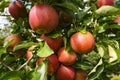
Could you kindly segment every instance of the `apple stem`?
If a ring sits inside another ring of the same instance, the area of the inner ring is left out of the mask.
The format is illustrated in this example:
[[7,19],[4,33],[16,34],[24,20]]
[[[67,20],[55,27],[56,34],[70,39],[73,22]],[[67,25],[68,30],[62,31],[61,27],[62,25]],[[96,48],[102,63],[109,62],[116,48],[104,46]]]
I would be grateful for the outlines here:
[[9,66],[5,64],[1,61],[0,60],[0,64],[1,64],[7,68],[11,71],[13,71],[13,69]]
[[86,32],[86,26],[84,27],[80,30],[81,33],[86,34],[87,30]]

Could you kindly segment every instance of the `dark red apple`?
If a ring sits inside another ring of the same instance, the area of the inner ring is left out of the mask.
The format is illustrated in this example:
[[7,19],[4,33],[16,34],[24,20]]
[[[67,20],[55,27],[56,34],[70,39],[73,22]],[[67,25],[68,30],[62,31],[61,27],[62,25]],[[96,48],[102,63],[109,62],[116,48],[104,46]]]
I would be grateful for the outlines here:
[[16,19],[20,18],[24,18],[27,17],[27,11],[24,5],[19,1],[15,1],[10,3],[8,8],[9,12],[13,18],[14,17]]
[[10,43],[9,47],[13,48],[15,45],[22,41],[22,37],[21,39],[20,35],[16,34],[13,34],[9,36],[4,39],[4,43],[10,40],[14,40]]
[[76,53],[72,51],[68,51],[63,47],[59,49],[61,50],[58,51],[58,59],[62,64],[67,65],[71,65],[76,61],[77,57]]
[[85,53],[89,52],[93,49],[95,45],[95,41],[94,37],[91,33],[87,31],[86,33],[78,32],[77,32],[71,36],[70,40],[70,44],[73,50],[77,52],[78,53]]
[[76,70],[75,80],[86,80],[87,78],[87,74],[88,76],[87,72],[81,69],[77,69],[79,70]]
[[50,75],[54,74],[57,70],[59,66],[59,63],[58,58],[56,54],[53,54],[51,55],[46,58],[38,58],[38,60],[36,62],[36,67],[41,61],[46,60],[48,60],[48,65],[47,63],[48,66],[47,71],[48,75]]
[[75,70],[70,66],[66,66],[62,64],[61,64],[57,71],[56,76],[56,80],[74,80],[75,76]]
[[[51,75],[56,72],[59,66],[59,63],[57,55],[53,54],[45,59],[49,60],[48,61],[48,74]],[[50,64],[51,64],[51,65],[50,66]]]
[[31,9],[29,15],[29,19],[30,27],[36,32],[40,34],[46,33],[50,33],[51,32],[57,27],[59,18],[58,19],[58,14],[55,9],[51,6],[46,4],[35,4]]
[[100,7],[106,5],[112,5],[110,6],[114,5],[114,0],[98,0],[97,2],[97,6]]
[[41,39],[47,42],[47,43],[52,50],[57,51],[62,45],[62,38],[63,37],[59,36],[55,38],[50,38],[47,36],[43,34],[40,38]]
[[63,11],[60,11],[59,13],[60,19],[64,22],[72,22],[73,19],[72,18],[70,15]]

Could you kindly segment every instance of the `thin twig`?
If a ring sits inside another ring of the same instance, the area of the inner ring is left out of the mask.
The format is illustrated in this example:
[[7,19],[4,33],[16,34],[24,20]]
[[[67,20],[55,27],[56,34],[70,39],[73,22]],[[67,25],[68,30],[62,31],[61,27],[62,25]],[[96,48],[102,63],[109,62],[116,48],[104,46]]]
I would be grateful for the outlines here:
[[2,14],[4,15],[0,15],[1,16],[10,16],[12,15],[8,15]]
[[19,67],[18,67],[17,71],[18,71],[24,67],[24,66],[28,64],[29,60],[30,61],[32,57],[31,55],[31,58],[28,59],[24,64]]
[[0,64],[1,64],[7,68],[11,71],[13,71],[13,69],[9,66],[5,64],[1,61],[0,60]]

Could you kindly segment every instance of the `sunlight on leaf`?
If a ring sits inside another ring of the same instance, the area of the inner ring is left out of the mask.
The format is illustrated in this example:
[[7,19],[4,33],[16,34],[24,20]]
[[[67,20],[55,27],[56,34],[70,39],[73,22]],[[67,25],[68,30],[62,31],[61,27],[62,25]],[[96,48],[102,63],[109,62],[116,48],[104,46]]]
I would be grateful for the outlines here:
[[120,80],[120,76],[116,76],[110,79],[111,80]]
[[101,46],[100,48],[99,46],[98,51],[101,57],[105,56],[104,55],[104,50]]
[[96,10],[96,14],[101,16],[105,16],[108,15],[106,16],[111,15],[116,15],[120,14],[120,12],[119,8],[113,7],[114,6],[110,6],[106,5],[108,6],[103,6]]
[[42,61],[44,62],[40,62],[40,63],[36,68],[34,74],[33,72],[33,76],[31,80],[47,80],[47,61]]
[[54,51],[50,48],[46,42],[45,42],[44,46],[37,51],[37,55],[40,57],[47,57],[51,55],[52,54],[54,54]]
[[112,48],[109,44],[108,46],[109,54],[110,58],[109,59],[109,63],[116,61],[118,59],[117,54],[113,48],[113,46]]
[[21,42],[14,46],[16,47],[13,48],[13,52],[14,51],[24,48],[27,48],[33,45],[35,45],[35,43],[33,42],[23,41]]

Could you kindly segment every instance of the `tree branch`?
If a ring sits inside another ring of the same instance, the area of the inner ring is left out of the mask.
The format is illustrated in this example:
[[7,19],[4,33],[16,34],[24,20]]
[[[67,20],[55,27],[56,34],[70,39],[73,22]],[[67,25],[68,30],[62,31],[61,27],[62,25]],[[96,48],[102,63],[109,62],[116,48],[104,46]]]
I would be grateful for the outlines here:
[[29,60],[30,61],[32,57],[31,55],[31,58],[28,59],[24,64],[19,67],[18,67],[17,71],[18,71],[24,67],[24,66],[28,64]]
[[12,15],[8,15],[2,14],[4,15],[0,15],[1,16],[10,16]]
[[5,64],[1,61],[0,60],[0,64],[1,64],[7,68],[11,71],[13,71],[13,69],[9,66]]

